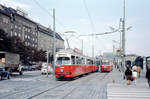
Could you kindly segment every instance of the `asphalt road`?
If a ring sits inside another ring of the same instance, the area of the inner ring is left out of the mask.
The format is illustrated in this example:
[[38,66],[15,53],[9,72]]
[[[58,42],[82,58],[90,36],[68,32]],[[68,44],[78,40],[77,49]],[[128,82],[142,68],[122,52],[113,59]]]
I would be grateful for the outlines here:
[[75,80],[68,80],[68,79],[61,81],[56,81],[53,75],[49,75],[47,78],[46,75],[41,75],[40,71],[30,71],[28,72],[24,72],[24,75],[20,76],[21,75],[15,74],[13,75],[10,80],[4,80],[0,81],[0,99],[106,99],[106,89],[107,83],[113,82],[112,81],[112,73],[102,73],[98,72],[87,74],[89,75],[83,75],[85,76],[75,78]]

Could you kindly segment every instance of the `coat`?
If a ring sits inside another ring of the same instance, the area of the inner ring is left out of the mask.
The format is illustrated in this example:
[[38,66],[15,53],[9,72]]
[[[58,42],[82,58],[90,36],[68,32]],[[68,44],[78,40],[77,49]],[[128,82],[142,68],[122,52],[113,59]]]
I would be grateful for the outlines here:
[[128,67],[126,71],[125,70],[125,75],[128,76],[132,76],[132,72]]
[[147,79],[150,79],[150,69],[147,69],[146,76]]

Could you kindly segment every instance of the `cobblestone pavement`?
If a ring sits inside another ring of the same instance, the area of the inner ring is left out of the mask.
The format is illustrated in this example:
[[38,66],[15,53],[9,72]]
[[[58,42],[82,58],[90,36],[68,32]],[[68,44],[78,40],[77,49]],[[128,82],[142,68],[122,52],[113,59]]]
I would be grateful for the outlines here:
[[14,75],[10,80],[4,80],[0,81],[0,89],[1,87],[0,94],[0,99],[43,99],[106,99],[107,97],[106,92],[107,90],[106,89],[107,83],[109,83],[113,82],[113,72],[107,73],[102,73],[98,72],[92,73],[89,74],[71,81],[67,80],[60,81],[56,81],[53,75],[49,75],[49,77],[46,77],[46,75],[41,75],[40,71],[33,71],[31,72],[25,72],[23,76]]

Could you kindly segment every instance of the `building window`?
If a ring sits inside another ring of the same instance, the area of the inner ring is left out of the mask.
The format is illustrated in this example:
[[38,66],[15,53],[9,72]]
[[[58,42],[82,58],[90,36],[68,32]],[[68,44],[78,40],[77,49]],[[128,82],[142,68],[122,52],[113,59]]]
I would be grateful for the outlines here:
[[25,35],[25,38],[27,38],[27,35]]
[[16,30],[17,29],[17,25],[15,25]]
[[5,23],[5,18],[3,18],[3,22]]
[[3,18],[3,23],[8,23],[8,19],[7,18]]
[[26,45],[29,43],[25,42],[25,46]]
[[21,26],[19,26],[19,30],[21,30]]
[[11,25],[11,29],[13,29],[13,25]]
[[29,30],[28,28],[28,32],[31,32],[30,28]]
[[13,36],[13,32],[11,30],[10,35],[11,36]]
[[17,36],[17,33],[15,31],[15,36]]
[[21,34],[19,32],[18,36],[21,37]]
[[27,27],[25,31],[28,31],[28,29]]

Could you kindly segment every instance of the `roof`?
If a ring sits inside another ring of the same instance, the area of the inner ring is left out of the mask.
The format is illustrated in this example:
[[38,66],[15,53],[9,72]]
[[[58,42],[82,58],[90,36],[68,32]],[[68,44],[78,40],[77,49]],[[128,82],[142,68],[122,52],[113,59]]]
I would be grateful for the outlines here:
[[9,17],[10,17],[10,14],[8,12],[7,7],[4,6],[0,4],[0,13],[1,13]]
[[[2,9],[0,9],[0,13],[2,13],[8,16],[8,17],[11,17],[11,15],[16,15],[28,21],[29,21],[35,24],[38,26],[38,29],[41,32],[48,35],[53,37],[53,31],[33,21],[32,20],[24,16],[23,16],[17,13],[17,11],[16,10],[10,7],[6,7],[0,4],[0,6]],[[64,41],[62,38],[57,32],[55,32],[55,36],[58,39]],[[2,10],[2,9],[4,9]],[[43,28],[42,27],[43,27]]]
[[1,6],[3,10],[0,9],[0,13],[2,13],[10,17],[11,17],[12,13],[14,15],[16,15],[20,17],[33,23],[35,24],[37,23],[28,18],[19,14],[18,14],[16,10],[10,7],[6,7],[0,4],[0,8]]
[[[38,25],[38,31],[42,32],[43,33],[53,37],[53,31],[48,28],[44,27],[45,26]],[[64,41],[60,35],[56,32],[55,33],[55,37],[60,40]],[[42,27],[43,27],[43,28],[42,29]]]

